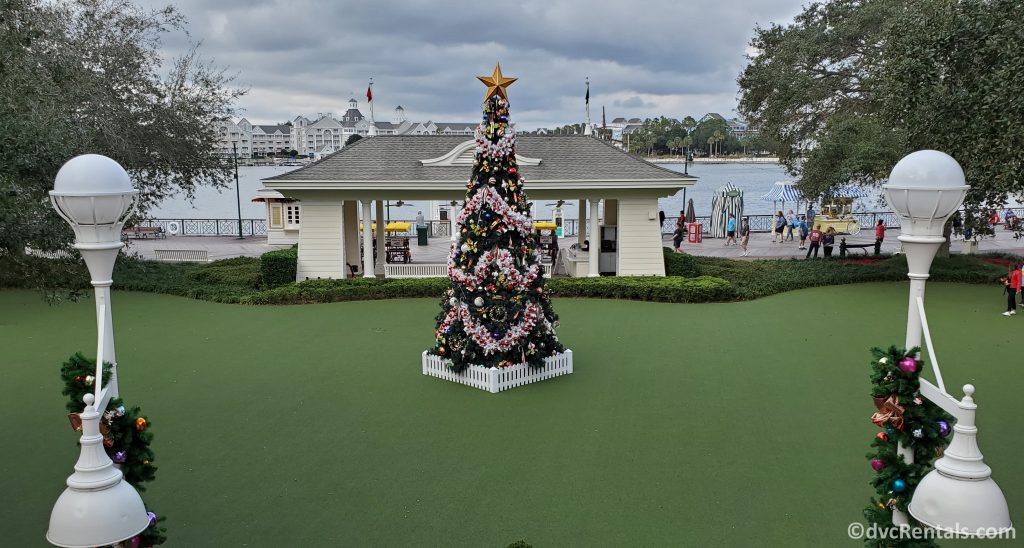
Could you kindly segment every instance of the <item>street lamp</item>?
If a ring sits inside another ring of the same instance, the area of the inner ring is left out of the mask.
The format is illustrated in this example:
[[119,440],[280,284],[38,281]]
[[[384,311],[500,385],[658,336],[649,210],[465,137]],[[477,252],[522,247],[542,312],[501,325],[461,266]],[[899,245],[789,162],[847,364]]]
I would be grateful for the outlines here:
[[[939,247],[946,239],[943,232],[945,222],[961,205],[968,189],[962,168],[952,157],[939,151],[922,150],[904,157],[894,167],[883,189],[888,203],[901,218],[901,241],[907,261],[910,284],[906,338],[906,348],[921,347],[922,332],[928,340],[928,350],[938,386],[920,378],[920,394],[957,418],[952,440],[931,472],[919,483],[908,508],[911,515],[924,525],[969,536],[1008,530],[1011,526],[1007,504],[1002,492],[991,478],[991,469],[985,464],[976,439],[974,386],[964,385],[964,399],[958,400],[946,392],[928,329],[924,305],[924,290],[931,264]],[[908,462],[913,462],[913,451],[899,444],[898,453]],[[893,522],[906,525],[908,518],[901,512],[894,509]]]
[[[71,159],[57,173],[54,190],[50,192],[51,203],[61,217],[70,224],[76,235],[74,247],[80,251],[89,270],[96,297],[97,343],[95,392],[84,396],[85,408],[81,414],[82,424],[81,450],[74,472],[67,480],[67,488],[54,504],[46,537],[48,541],[57,546],[78,547],[109,545],[131,538],[149,526],[149,520],[142,499],[133,487],[123,480],[123,473],[115,467],[103,448],[99,422],[110,398],[118,395],[114,346],[110,306],[110,289],[114,262],[123,245],[119,237],[125,221],[134,209],[138,192],[132,187],[130,178],[123,168],[111,159],[100,155],[88,154]],[[102,381],[103,363],[112,363],[110,379],[105,386]]]

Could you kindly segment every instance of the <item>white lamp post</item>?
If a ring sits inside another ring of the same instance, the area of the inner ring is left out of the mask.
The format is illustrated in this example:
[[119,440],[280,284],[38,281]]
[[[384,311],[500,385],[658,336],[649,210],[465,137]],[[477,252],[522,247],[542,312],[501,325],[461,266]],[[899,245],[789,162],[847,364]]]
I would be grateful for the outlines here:
[[[946,392],[930,338],[924,307],[924,288],[934,256],[945,239],[943,232],[945,222],[962,203],[968,189],[962,168],[952,157],[939,151],[923,150],[907,155],[896,164],[883,188],[888,203],[901,218],[901,241],[907,259],[910,284],[906,338],[906,348],[921,346],[923,332],[928,339],[928,349],[938,386],[920,378],[921,394],[957,418],[952,441],[933,469],[919,484],[908,508],[913,517],[927,526],[974,536],[985,530],[1005,530],[1011,527],[1008,508],[1004,496],[991,477],[991,469],[983,463],[976,439],[974,389],[971,385],[964,386],[965,396],[961,402]],[[908,463],[913,461],[913,451],[900,444],[898,451]],[[893,522],[899,524],[908,524],[906,515],[894,509]]]
[[[70,159],[57,173],[54,190],[50,192],[51,201],[58,214],[72,226],[76,236],[74,247],[80,251],[88,267],[96,296],[97,341],[95,393],[84,396],[85,407],[81,415],[82,423],[81,452],[73,474],[67,480],[67,488],[58,499],[53,509],[46,539],[57,546],[82,547],[109,545],[135,536],[150,524],[141,498],[133,487],[123,480],[123,473],[115,467],[103,448],[99,425],[100,418],[110,398],[117,395],[116,364],[110,306],[110,289],[114,262],[123,245],[120,238],[124,222],[133,210],[137,193],[127,173],[118,163],[104,156],[89,154]],[[102,385],[104,362],[111,364],[110,380]]]

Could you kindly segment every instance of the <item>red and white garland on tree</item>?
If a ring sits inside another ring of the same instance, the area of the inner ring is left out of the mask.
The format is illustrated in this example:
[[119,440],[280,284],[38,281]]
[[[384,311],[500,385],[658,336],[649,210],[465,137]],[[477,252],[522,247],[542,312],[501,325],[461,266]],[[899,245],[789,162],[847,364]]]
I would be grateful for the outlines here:
[[518,345],[521,340],[531,332],[540,316],[540,307],[535,303],[528,303],[523,312],[523,318],[515,325],[509,328],[502,338],[497,339],[482,325],[474,319],[467,304],[461,303],[456,307],[452,307],[436,331],[435,336],[439,337],[446,333],[456,319],[462,319],[465,333],[482,349],[485,355],[507,351]]
[[469,291],[475,291],[478,286],[485,283],[489,279],[488,271],[492,264],[497,266],[506,279],[505,284],[507,289],[522,292],[527,290],[540,276],[540,263],[535,263],[528,268],[524,275],[516,268],[514,256],[507,249],[492,249],[482,255],[475,268],[470,272],[466,272],[460,269],[455,265],[454,254],[450,255],[448,263],[448,271],[449,277],[466,286]]
[[497,159],[507,157],[513,154],[515,142],[515,133],[509,129],[496,143],[492,143],[484,136],[482,125],[478,125],[475,132],[476,148],[475,152],[480,155],[489,159]]
[[464,226],[467,217],[477,211],[481,206],[486,204],[496,213],[504,217],[504,224],[520,232],[525,236],[530,236],[533,230],[533,222],[528,216],[517,211],[505,202],[498,192],[492,186],[483,186],[467,203],[456,219],[457,226]]

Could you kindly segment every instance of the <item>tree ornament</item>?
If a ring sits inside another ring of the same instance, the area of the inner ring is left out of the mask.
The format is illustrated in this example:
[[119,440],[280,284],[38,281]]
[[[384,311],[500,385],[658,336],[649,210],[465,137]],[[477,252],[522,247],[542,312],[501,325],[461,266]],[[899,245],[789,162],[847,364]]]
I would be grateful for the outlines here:
[[126,408],[122,405],[121,405],[116,408],[116,413],[114,414],[118,417],[123,417],[126,412]]
[[147,512],[147,516],[149,521],[149,526],[153,526],[157,524],[158,516],[153,512]]
[[918,368],[916,360],[912,357],[907,356],[900,360],[899,365],[900,370],[908,374],[916,372]]
[[897,493],[901,493],[906,490],[906,484],[904,480],[900,479],[893,480],[892,488],[893,492]]
[[917,439],[923,438],[923,429],[919,428],[917,428],[912,430],[912,436],[915,438],[919,438]]
[[114,441],[112,438],[105,437],[103,440],[103,445],[108,448],[109,448],[113,447]]
[[882,470],[886,465],[884,460],[877,458],[873,458],[875,459],[871,459],[870,464],[873,470],[877,472]]
[[482,307],[484,304],[484,300],[483,298],[478,296],[474,300],[474,305],[478,307]]
[[940,436],[944,438],[949,436],[952,431],[950,425],[947,421],[943,420],[938,420],[937,424]]
[[141,431],[145,429],[147,425],[147,423],[146,419],[142,417],[138,417],[135,422],[135,426],[138,431]]
[[886,357],[881,357],[878,361],[879,364],[884,365],[888,363],[888,358]]
[[888,435],[884,432],[879,432],[876,434],[876,438],[882,441],[888,442],[890,439]]
[[455,306],[458,304],[458,299],[454,297],[451,297],[449,300],[449,304],[454,307]]
[[91,386],[94,384],[95,378],[94,376],[90,375],[89,375],[84,378],[84,384],[87,386]]
[[879,397],[874,397],[874,402],[878,411],[872,415],[871,420],[876,425],[881,427],[887,422],[891,423],[896,429],[902,429],[904,421],[903,416],[905,408],[899,404],[899,397],[894,394],[883,400]]
[[471,247],[467,243],[463,243],[460,248],[463,253],[467,253],[470,251]]
[[121,464],[125,462],[127,457],[127,451],[116,451],[112,459],[114,463]]

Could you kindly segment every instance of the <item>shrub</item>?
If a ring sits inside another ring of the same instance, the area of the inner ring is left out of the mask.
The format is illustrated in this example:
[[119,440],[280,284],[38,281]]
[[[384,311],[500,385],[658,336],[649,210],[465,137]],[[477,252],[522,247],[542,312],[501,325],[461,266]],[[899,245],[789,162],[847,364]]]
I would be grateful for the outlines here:
[[610,277],[588,278],[555,278],[547,281],[546,287],[553,296],[562,297],[588,297],[626,299],[666,302],[686,303],[736,300],[738,294],[732,284],[726,280],[710,276],[701,276],[693,278],[673,277]]
[[439,297],[450,285],[449,278],[386,279],[359,278],[350,279],[326,279],[308,280],[264,290],[243,298],[240,302],[247,304],[282,304],[323,303],[344,301],[400,298]]
[[297,265],[298,249],[296,245],[288,249],[278,250],[265,253],[260,257],[260,270],[263,286],[270,288],[295,282],[297,271]]
[[256,288],[261,288],[262,271],[262,260],[248,257],[239,257],[198,265],[185,273],[185,278],[193,283],[207,285],[225,285]]

